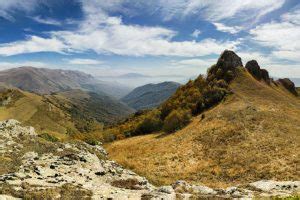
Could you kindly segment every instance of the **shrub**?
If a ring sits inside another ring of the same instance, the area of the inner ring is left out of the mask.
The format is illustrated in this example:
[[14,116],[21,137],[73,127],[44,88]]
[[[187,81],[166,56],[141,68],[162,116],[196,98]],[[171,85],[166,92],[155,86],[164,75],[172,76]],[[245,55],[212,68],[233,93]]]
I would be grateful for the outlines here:
[[160,118],[161,113],[157,110],[152,111],[154,112],[148,113],[148,114],[137,127],[136,132],[136,134],[146,134],[161,130],[162,124],[162,122]]
[[112,141],[116,140],[117,136],[119,133],[116,129],[110,129],[103,131],[102,135],[103,141],[103,142],[107,143],[108,142],[114,142]]
[[191,116],[190,112],[187,110],[178,110],[180,109],[172,111],[169,115],[168,115],[164,121],[163,128],[164,131],[168,133],[171,133],[175,131],[180,129],[190,122]]
[[99,142],[94,138],[86,138],[84,141],[88,144],[94,146],[99,144]]
[[47,133],[43,133],[38,136],[48,141],[53,142],[57,142],[60,140],[54,136]]

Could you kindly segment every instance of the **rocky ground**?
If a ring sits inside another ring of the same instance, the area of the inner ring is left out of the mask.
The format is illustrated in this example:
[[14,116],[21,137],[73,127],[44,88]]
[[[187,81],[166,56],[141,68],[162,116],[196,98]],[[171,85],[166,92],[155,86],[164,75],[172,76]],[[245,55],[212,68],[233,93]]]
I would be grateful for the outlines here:
[[214,199],[233,198],[276,197],[297,196],[300,191],[300,181],[291,181],[279,182],[268,180],[263,180],[245,185],[236,186],[225,189],[214,189],[201,185],[191,185],[184,181],[178,181],[172,185],[168,186],[156,187],[149,183],[145,178],[140,176],[129,170],[125,169],[114,161],[108,160],[106,151],[99,145],[93,146],[80,142],[74,142],[64,143],[47,141],[36,134],[33,128],[29,127],[23,127],[16,120],[0,121],[0,200],[20,198],[29,199],[189,199],[210,198]]

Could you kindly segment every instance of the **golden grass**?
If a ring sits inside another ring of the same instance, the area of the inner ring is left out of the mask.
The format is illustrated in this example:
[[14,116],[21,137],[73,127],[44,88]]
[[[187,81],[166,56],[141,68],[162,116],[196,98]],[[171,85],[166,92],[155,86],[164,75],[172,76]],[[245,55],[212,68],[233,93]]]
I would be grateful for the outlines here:
[[39,134],[45,132],[53,135],[61,139],[65,139],[69,136],[65,134],[67,127],[74,127],[74,125],[71,121],[69,116],[68,116],[61,110],[54,105],[49,103],[45,101],[44,97],[31,93],[18,90],[18,92],[22,93],[22,96],[10,105],[8,106],[0,106],[0,119],[1,121],[9,119],[15,119],[21,122],[25,125],[32,126],[36,129]]
[[157,185],[170,184],[179,179],[183,179],[193,183],[201,183],[215,187],[221,187],[263,179],[294,180],[299,180],[300,176],[296,168],[300,163],[300,139],[300,101],[282,88],[274,85],[269,86],[265,83],[256,81],[251,75],[246,72],[242,71],[240,75],[230,86],[234,94],[230,96],[223,102],[214,108],[206,112],[203,121],[200,116],[194,118],[191,124],[182,130],[170,135],[164,135],[160,133],[136,137],[118,141],[105,145],[111,158],[140,174],[145,176]]

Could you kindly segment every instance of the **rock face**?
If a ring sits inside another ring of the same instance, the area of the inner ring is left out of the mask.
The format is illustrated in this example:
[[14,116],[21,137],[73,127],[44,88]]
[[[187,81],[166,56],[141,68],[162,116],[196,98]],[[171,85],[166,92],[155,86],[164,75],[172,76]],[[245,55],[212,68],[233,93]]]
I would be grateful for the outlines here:
[[241,58],[234,52],[229,50],[225,50],[221,55],[218,60],[216,65],[225,70],[233,70],[238,67],[243,66],[243,64]]
[[214,65],[209,69],[208,74],[208,80],[211,81],[215,79],[219,80],[222,79],[227,80],[225,81],[230,82],[235,76],[237,67],[242,67],[243,65],[241,58],[234,52],[229,50],[225,50],[221,55],[218,60],[216,65]]
[[298,94],[296,90],[295,85],[290,79],[286,78],[282,79],[278,79],[278,82],[282,85],[289,91],[293,94],[297,96],[298,96]]
[[[232,187],[225,189],[214,189],[201,185],[192,185],[184,181],[178,181],[171,186],[156,187],[149,183],[148,180],[129,170],[125,169],[114,161],[108,160],[106,151],[99,145],[93,146],[80,142],[61,143],[57,142],[48,142],[37,136],[33,128],[27,127],[23,127],[15,120],[0,122],[0,159],[6,158],[6,160],[0,160],[0,199],[13,199],[17,198],[36,199],[147,199],[162,199],[166,200],[170,199],[207,198],[251,198],[255,196],[287,196],[299,192],[300,182],[286,182],[264,181],[257,182],[242,186]],[[8,173],[3,172],[3,163],[7,162],[7,159],[15,159],[14,166],[8,169]]]
[[252,76],[258,80],[263,80],[268,83],[270,83],[270,79],[268,71],[264,69],[261,69],[259,65],[256,60],[252,60],[248,62],[247,62],[246,66],[245,66],[248,71]]

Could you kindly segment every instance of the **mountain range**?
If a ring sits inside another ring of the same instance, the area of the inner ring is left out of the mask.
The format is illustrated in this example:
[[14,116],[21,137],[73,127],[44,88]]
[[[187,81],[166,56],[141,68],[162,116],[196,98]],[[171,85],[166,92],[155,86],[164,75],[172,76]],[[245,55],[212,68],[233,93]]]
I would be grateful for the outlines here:
[[173,95],[180,85],[179,83],[173,82],[162,82],[164,83],[154,84],[146,84],[146,85],[135,88],[134,90],[124,97],[121,100],[129,106],[137,110],[147,109],[156,107],[158,106],[166,100],[172,95]]
[[40,68],[28,67],[21,67],[0,71],[0,82],[10,86],[16,87],[22,90],[32,92],[39,94],[48,94],[73,89],[80,89],[95,92],[99,94],[104,94],[118,99],[124,96],[129,93],[131,89],[125,86],[115,83],[101,81],[88,74],[78,71],[55,69]]

